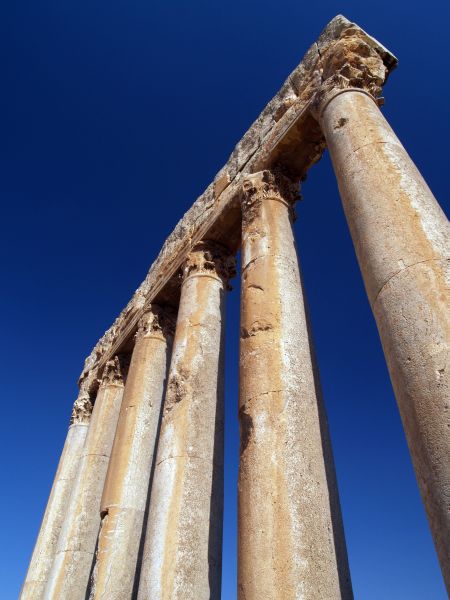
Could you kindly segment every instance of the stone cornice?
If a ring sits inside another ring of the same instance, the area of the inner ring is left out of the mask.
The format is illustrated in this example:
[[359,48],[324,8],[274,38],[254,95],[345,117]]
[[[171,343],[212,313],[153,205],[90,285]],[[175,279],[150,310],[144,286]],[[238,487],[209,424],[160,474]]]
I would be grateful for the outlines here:
[[312,102],[323,85],[325,69],[332,69],[334,49],[339,50],[338,42],[356,37],[380,57],[387,71],[395,67],[396,59],[385,48],[356,25],[341,16],[337,16],[328,25],[285,82],[278,93],[268,104],[235,148],[226,164],[219,172],[213,181],[187,212],[167,239],[159,255],[151,267],[146,278],[123,311],[96,345],[86,362],[79,382],[95,379],[106,363],[136,331],[141,316],[176,277],[195,245],[205,239],[225,244],[236,250],[239,245],[239,239],[233,231],[239,231],[241,191],[243,178],[249,174],[272,168],[280,163],[290,170],[291,177],[298,180],[304,178],[309,167],[320,158],[325,147],[324,139],[316,120],[311,113]]

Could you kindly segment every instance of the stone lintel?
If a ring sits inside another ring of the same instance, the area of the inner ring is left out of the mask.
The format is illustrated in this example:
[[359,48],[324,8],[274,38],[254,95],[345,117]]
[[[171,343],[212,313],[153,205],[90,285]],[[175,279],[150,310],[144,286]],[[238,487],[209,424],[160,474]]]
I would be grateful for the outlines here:
[[177,305],[181,278],[176,276],[193,247],[203,239],[225,244],[233,251],[240,247],[241,194],[243,178],[249,174],[271,168],[281,164],[293,180],[303,180],[309,168],[320,159],[325,147],[325,140],[311,109],[312,103],[323,84],[323,74],[330,66],[330,59],[336,47],[336,53],[342,52],[343,40],[362,42],[374,52],[384,66],[385,78],[396,65],[398,60],[384,47],[355,24],[338,14],[326,27],[317,40],[308,50],[300,63],[288,77],[275,97],[271,100],[234,149],[227,163],[179,222],[164,244],[160,253],[150,268],[145,280],[136,291],[129,303],[96,345],[86,361],[79,381],[95,380],[102,371],[107,361],[132,340],[140,319],[147,308],[153,302]]

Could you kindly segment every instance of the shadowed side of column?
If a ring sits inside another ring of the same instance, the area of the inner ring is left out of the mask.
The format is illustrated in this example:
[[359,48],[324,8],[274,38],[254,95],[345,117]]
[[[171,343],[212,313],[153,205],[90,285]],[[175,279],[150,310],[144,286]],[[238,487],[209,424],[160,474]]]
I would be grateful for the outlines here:
[[25,580],[20,595],[20,600],[39,600],[42,596],[52,565],[55,556],[58,539],[63,521],[66,515],[66,510],[70,497],[74,480],[78,470],[88,429],[92,411],[92,405],[89,394],[86,390],[82,388],[73,408],[70,424],[65,443],[38,536]]
[[234,262],[224,248],[214,244],[203,242],[195,247],[184,265],[182,289],[153,483],[147,532],[138,598],[144,600],[219,600],[221,583],[221,558],[223,495],[223,360],[225,293],[228,278],[234,273]]
[[240,600],[296,600],[321,600],[352,599],[352,592],[333,461],[324,409],[310,341],[309,327],[290,217],[299,191],[288,179],[279,173],[264,171],[246,177],[243,186],[242,266],[239,412],[241,432],[241,447],[238,492],[238,592]]
[[175,319],[173,311],[153,304],[151,309],[143,315],[139,325],[129,371],[101,505],[102,520],[90,600],[131,600],[135,583],[136,569],[149,489],[151,471],[171,349]]
[[115,433],[123,392],[123,379],[120,358],[116,357],[107,363],[94,406],[89,430],[86,440],[80,465],[67,509],[66,517],[62,527],[52,568],[44,594],[45,600],[85,600],[89,581],[100,524],[100,502],[110,455]]
[[429,188],[380,111],[376,102],[386,75],[387,69],[378,53],[361,39],[350,37],[331,48],[323,58],[324,83],[315,101],[315,112],[324,132],[334,167],[345,212],[368,296],[377,324],[419,485],[447,587],[450,593],[450,394],[449,360],[450,322],[448,317],[450,273],[450,228],[447,220]]

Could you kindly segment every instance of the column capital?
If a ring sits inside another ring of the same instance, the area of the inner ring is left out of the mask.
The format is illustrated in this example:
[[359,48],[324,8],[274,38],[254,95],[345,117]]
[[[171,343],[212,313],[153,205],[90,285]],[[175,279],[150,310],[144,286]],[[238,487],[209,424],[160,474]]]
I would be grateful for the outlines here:
[[155,336],[161,336],[165,338],[172,337],[174,336],[176,321],[176,315],[172,308],[160,306],[152,303],[145,311],[138,324],[138,329],[136,335],[137,339],[144,337]]
[[195,275],[212,276],[221,279],[224,283],[226,289],[230,290],[229,280],[236,275],[236,262],[233,253],[226,247],[216,242],[205,240],[196,244],[192,249],[184,263],[182,270],[183,282],[189,277]]
[[246,175],[243,181],[241,203],[244,226],[249,224],[254,219],[258,212],[258,208],[262,202],[269,199],[278,201],[286,205],[289,209],[291,218],[294,219],[294,208],[295,202],[300,198],[299,185],[277,169],[273,170],[266,170],[251,174]]
[[89,424],[93,408],[93,404],[91,400],[90,395],[85,389],[81,389],[79,394],[76,400],[73,405],[70,421],[70,425],[79,424]]
[[128,369],[129,363],[129,359],[124,355],[119,356],[117,355],[112,358],[113,359],[108,360],[104,368],[100,384],[101,386],[114,385],[123,385],[125,376]]
[[380,93],[389,71],[382,57],[357,30],[349,29],[343,36],[328,48],[321,58],[320,65],[317,75],[322,79],[318,90],[312,100],[311,111],[314,117],[319,120],[327,104],[337,95],[346,91],[357,91],[368,94],[377,104],[381,103]]

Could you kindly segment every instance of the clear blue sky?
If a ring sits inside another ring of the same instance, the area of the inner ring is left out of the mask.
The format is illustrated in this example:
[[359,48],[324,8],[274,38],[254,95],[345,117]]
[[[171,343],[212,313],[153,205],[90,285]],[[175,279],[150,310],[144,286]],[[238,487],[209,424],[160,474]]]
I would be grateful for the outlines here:
[[[78,1],[18,0],[2,4],[0,48],[3,57],[0,142],[1,253],[2,383],[1,487],[2,541],[0,545],[0,598],[15,598],[24,577],[66,433],[77,381],[85,356],[127,302],[175,224],[218,171],[237,142],[330,19],[339,11],[362,26],[400,57],[400,64],[385,88],[385,114],[443,205],[449,200],[448,105],[450,81],[448,75],[450,6],[447,1],[307,2],[253,0],[151,2],[139,0]],[[445,600],[446,596],[377,334],[351,244],[327,154],[306,181],[295,227],[309,300],[336,461],[355,595],[358,600]],[[239,296],[237,281],[229,299],[227,334],[227,433],[223,600],[234,600],[236,572],[237,374]]]

